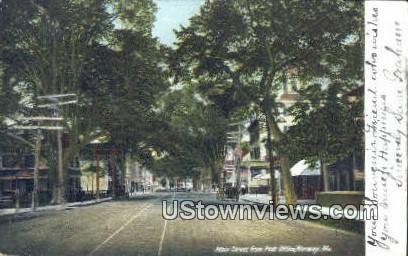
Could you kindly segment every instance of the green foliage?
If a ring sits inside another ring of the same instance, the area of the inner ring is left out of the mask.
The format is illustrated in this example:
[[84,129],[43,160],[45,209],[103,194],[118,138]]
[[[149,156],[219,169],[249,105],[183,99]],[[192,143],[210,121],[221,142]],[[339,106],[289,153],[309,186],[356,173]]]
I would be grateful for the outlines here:
[[[35,106],[37,102],[34,96],[39,95],[66,93],[77,93],[79,101],[77,105],[62,107],[62,114],[66,120],[65,126],[69,128],[69,144],[72,150],[67,150],[67,157],[79,151],[79,148],[101,135],[108,135],[113,142],[124,149],[131,146],[136,150],[138,144],[143,138],[143,133],[150,130],[149,122],[154,114],[152,110],[161,91],[167,88],[161,65],[163,61],[163,53],[158,42],[151,37],[151,30],[154,19],[155,5],[152,0],[136,1],[117,1],[113,0],[99,1],[91,0],[73,1],[58,0],[48,1],[7,1],[0,1],[1,20],[0,45],[1,60],[8,77],[7,85],[2,83],[2,91],[17,85],[24,94],[20,96]],[[15,107],[9,114],[14,114],[19,109]],[[36,115],[40,114],[38,110],[34,110]],[[44,110],[44,115],[50,115]]]
[[216,106],[207,104],[192,88],[184,88],[180,90],[176,90],[163,97],[160,112],[163,120],[166,124],[167,129],[156,137],[156,143],[162,151],[162,158],[158,159],[152,163],[152,170],[159,175],[166,175],[172,177],[181,177],[192,176],[201,168],[211,168],[215,163],[224,157],[224,150],[227,121]]
[[[347,85],[352,85],[363,76],[361,61],[363,49],[363,6],[361,2],[344,0],[336,1],[325,0],[321,1],[247,0],[226,1],[216,0],[206,2],[202,7],[200,13],[192,18],[189,27],[183,27],[176,33],[178,41],[176,50],[170,59],[170,66],[177,81],[189,84],[193,81],[198,85],[199,91],[213,103],[219,107],[227,117],[238,116],[246,117],[252,114],[263,116],[268,133],[267,144],[269,156],[276,150],[282,160],[281,168],[284,175],[286,201],[293,204],[296,200],[288,165],[289,161],[284,161],[292,153],[275,147],[270,142],[272,138],[278,143],[285,144],[288,137],[283,134],[278,125],[279,119],[279,105],[276,99],[282,85],[289,76],[296,76],[298,80],[306,84],[317,78],[336,79]],[[324,138],[324,143],[338,143],[334,138]],[[317,116],[316,118],[331,117],[329,110],[326,116]],[[270,156],[271,166],[273,160]]]
[[252,103],[266,107],[271,107],[269,102],[287,76],[288,71],[294,73],[301,79],[305,81],[318,77],[336,78],[347,81],[362,78],[362,66],[360,62],[362,49],[362,8],[361,3],[346,1],[271,1],[257,0],[253,1],[241,0],[239,1],[207,1],[201,10],[200,14],[192,18],[190,26],[181,28],[177,33],[178,40],[177,49],[171,60],[172,65],[176,78],[185,81],[196,80],[201,91],[228,113],[241,106],[247,106]]
[[280,150],[287,152],[297,159],[308,159],[312,164],[319,160],[323,160],[327,163],[331,163],[344,158],[355,152],[362,151],[363,139],[363,126],[361,118],[363,116],[362,99],[360,99],[356,102],[349,102],[346,96],[344,96],[344,85],[337,83],[333,83],[326,89],[322,89],[319,83],[299,91],[301,98],[289,110],[294,119],[295,126],[290,127],[286,135],[285,144],[279,144]]
[[[277,124],[280,120],[279,105],[276,98],[280,88],[289,76],[295,76],[301,83],[308,84],[314,80],[324,78],[341,82],[344,86],[349,87],[362,78],[362,43],[363,11],[361,3],[349,1],[287,1],[242,0],[238,1],[207,1],[201,10],[200,14],[192,18],[189,28],[182,27],[177,33],[178,41],[176,50],[170,60],[172,70],[177,80],[187,82],[196,81],[199,91],[212,102],[221,108],[228,117],[247,118],[254,114],[263,118],[275,140],[286,139]],[[322,96],[315,85],[311,85],[309,89],[311,104],[318,104]],[[298,111],[304,111],[299,106]]]
[[[281,137],[288,141],[298,137],[306,141],[300,130],[285,138],[277,127],[279,105],[276,101],[277,91],[290,73],[306,82],[318,78],[338,79],[345,87],[362,77],[362,66],[360,62],[362,51],[362,4],[354,1],[268,1],[264,0],[206,1],[199,14],[193,17],[188,27],[182,27],[176,33],[178,41],[176,51],[168,50],[152,37],[152,28],[157,7],[153,0],[60,0],[22,1],[2,0],[0,6],[0,123],[5,116],[12,117],[22,113],[49,115],[49,110],[39,111],[34,107],[38,104],[35,95],[74,93],[78,95],[78,104],[61,107],[67,129],[69,146],[64,152],[64,161],[68,162],[82,147],[100,136],[106,136],[121,152],[129,152],[143,164],[148,165],[157,173],[164,176],[191,176],[199,169],[217,169],[224,156],[225,137],[228,121],[249,118],[255,113],[262,117],[276,139]],[[308,126],[309,119],[322,120],[333,117],[336,123],[345,120],[349,127],[356,124],[343,116],[343,112],[359,112],[357,105],[347,110],[332,97],[337,91],[326,94],[317,86],[310,86],[308,98],[314,110],[320,108],[323,97],[327,102],[323,111],[311,111],[307,105],[298,106],[294,113],[298,127]],[[333,128],[336,133],[344,133],[330,123],[310,132],[321,140],[323,147],[309,151],[316,155],[328,150],[327,157],[332,156],[331,150],[342,152],[343,144],[357,139],[350,136],[341,140],[334,135],[318,136]],[[51,161],[55,162],[55,134],[46,134],[48,145],[44,149]],[[169,89],[170,81],[180,90]],[[293,149],[304,155],[303,149]]]
[[157,6],[153,1],[149,0],[136,0],[138,1],[130,0],[109,0],[110,4],[112,4],[115,15],[120,21],[121,25],[129,29],[135,30],[145,35],[151,35],[151,31],[155,20],[155,14],[157,10]]
[[[60,113],[64,118],[66,145],[62,156],[65,175],[70,160],[79,154],[85,145],[102,136],[108,138],[110,144],[115,146],[120,153],[116,159],[120,163],[124,161],[124,153],[129,152],[144,165],[151,160],[152,147],[149,142],[161,123],[155,112],[157,100],[168,87],[167,76],[163,66],[165,54],[165,50],[151,34],[156,8],[153,0],[132,1],[114,0],[46,0],[36,1],[24,0],[20,1],[4,0],[0,2],[0,73],[1,79],[0,100],[15,93],[14,104],[10,104],[8,108],[1,108],[0,121],[6,115],[13,118],[21,114],[31,116],[52,115],[53,111],[49,109],[40,110],[36,107],[39,103],[35,96],[41,95],[75,93],[78,97],[78,104],[60,107]],[[45,132],[44,154],[47,158],[47,163],[51,170],[56,170],[56,137],[54,132]],[[55,173],[49,173],[52,180]]]

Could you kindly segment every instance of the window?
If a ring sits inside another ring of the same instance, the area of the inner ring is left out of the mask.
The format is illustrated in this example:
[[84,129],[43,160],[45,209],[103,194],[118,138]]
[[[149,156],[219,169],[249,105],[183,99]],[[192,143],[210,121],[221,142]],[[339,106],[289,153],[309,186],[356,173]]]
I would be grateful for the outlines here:
[[248,130],[250,137],[250,144],[253,144],[258,142],[259,140],[259,124],[258,120],[254,119],[256,120],[252,121],[248,129]]
[[296,91],[297,90],[297,86],[296,79],[294,78],[292,79],[291,80],[291,89],[292,91]]
[[32,180],[27,180],[26,183],[26,191],[28,192],[32,192],[33,190],[34,185],[34,181]]
[[258,142],[259,140],[260,135],[259,133],[259,129],[258,128],[254,129],[254,130],[250,132],[250,143],[253,144]]
[[288,91],[287,83],[286,79],[283,83],[283,91],[284,93]]
[[7,154],[2,156],[2,165],[3,167],[12,168],[18,167],[20,161],[19,160],[18,155],[14,154]]
[[2,182],[2,186],[1,191],[3,192],[7,192],[12,191],[13,187],[12,189],[12,181],[10,180],[3,180]]
[[337,190],[336,178],[335,175],[331,174],[330,176],[329,174],[329,186],[330,190],[334,190],[333,191]]
[[287,88],[288,84],[288,79],[286,75],[287,74],[285,74],[282,81],[282,85],[283,93],[286,93],[288,90],[288,86]]
[[256,160],[260,159],[260,149],[259,147],[255,147],[251,149],[250,155],[252,160]]
[[25,155],[23,159],[23,167],[28,168],[34,168],[35,160],[35,156],[31,154],[32,155]]
[[12,180],[11,183],[10,189],[12,190],[16,190],[17,188],[17,180]]
[[255,177],[257,175],[261,174],[261,169],[252,169],[250,170],[251,172],[251,178]]

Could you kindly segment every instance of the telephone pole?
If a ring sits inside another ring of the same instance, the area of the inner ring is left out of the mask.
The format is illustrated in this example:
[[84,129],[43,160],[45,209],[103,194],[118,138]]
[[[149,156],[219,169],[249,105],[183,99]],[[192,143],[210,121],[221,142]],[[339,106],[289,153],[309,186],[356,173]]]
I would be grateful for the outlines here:
[[233,123],[228,126],[235,127],[237,127],[237,130],[232,130],[234,131],[227,132],[227,143],[231,144],[234,150],[234,162],[235,166],[236,182],[236,201],[239,201],[241,188],[241,170],[240,166],[241,164],[242,150],[240,146],[241,142],[241,123],[237,122],[239,123]]
[[[50,108],[54,110],[54,114],[56,117],[58,120],[60,118],[60,106],[74,104],[78,102],[76,94],[57,94],[53,95],[47,95],[36,97],[40,100],[48,101],[48,103],[38,105],[39,108]],[[65,202],[64,183],[63,163],[62,146],[62,128],[57,131],[57,145],[58,151],[57,162],[57,181],[56,185],[57,189],[56,203],[61,204]],[[57,125],[61,125],[59,121],[61,121],[57,120],[58,121]]]

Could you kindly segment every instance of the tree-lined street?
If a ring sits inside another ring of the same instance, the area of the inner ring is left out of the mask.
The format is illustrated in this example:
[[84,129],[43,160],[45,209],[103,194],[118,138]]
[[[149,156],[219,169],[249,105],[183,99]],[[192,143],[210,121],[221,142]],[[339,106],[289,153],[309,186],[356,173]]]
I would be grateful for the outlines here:
[[[319,247],[326,245],[332,248],[330,255],[364,255],[362,245],[364,239],[362,235],[352,233],[300,220],[219,220],[163,220],[162,215],[162,200],[168,200],[169,204],[173,200],[201,200],[205,203],[216,202],[214,194],[192,193],[162,193],[142,199],[127,201],[104,202],[100,204],[63,211],[41,213],[35,218],[20,218],[7,221],[2,220],[0,227],[0,252],[12,255],[224,255],[215,251],[217,247],[257,247],[290,246]],[[279,254],[273,253],[270,255],[294,255],[288,252]],[[311,253],[298,255],[314,255]]]
[[[363,26],[364,10],[360,1],[225,0],[174,1],[174,8],[160,9],[161,0],[0,0],[0,211],[16,213],[20,210],[30,212],[0,218],[0,253],[23,255],[199,255],[222,254],[224,250],[252,247],[287,247],[283,254],[291,254],[289,247],[331,247],[333,255],[362,255],[364,247],[363,236],[299,220],[165,220],[161,215],[161,200],[191,199],[232,204],[246,194],[261,195],[274,204],[307,204],[362,203],[364,186],[363,147]],[[179,16],[190,19],[177,22],[164,38],[175,38],[171,44],[155,34],[166,19],[176,19],[174,10],[196,10]],[[42,207],[63,207],[83,201],[87,206],[57,211],[40,211]]]

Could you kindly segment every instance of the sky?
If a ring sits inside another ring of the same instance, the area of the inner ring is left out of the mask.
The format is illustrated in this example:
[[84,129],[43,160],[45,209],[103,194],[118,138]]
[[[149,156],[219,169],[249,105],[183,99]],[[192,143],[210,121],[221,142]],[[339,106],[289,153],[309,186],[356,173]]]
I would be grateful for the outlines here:
[[156,15],[156,21],[153,30],[153,35],[159,38],[161,42],[167,45],[172,46],[175,41],[174,29],[179,29],[180,25],[188,26],[189,18],[198,13],[200,7],[204,2],[204,0],[155,0],[158,7],[158,11]]

